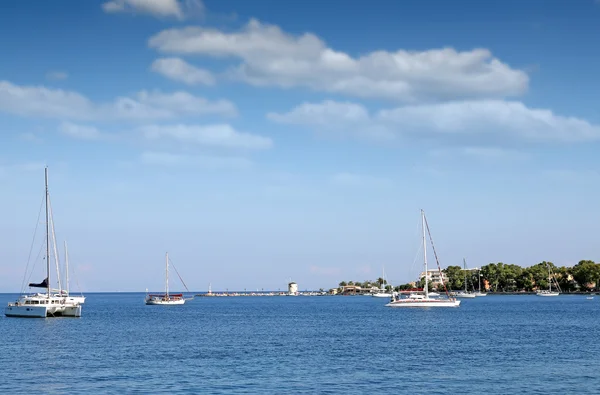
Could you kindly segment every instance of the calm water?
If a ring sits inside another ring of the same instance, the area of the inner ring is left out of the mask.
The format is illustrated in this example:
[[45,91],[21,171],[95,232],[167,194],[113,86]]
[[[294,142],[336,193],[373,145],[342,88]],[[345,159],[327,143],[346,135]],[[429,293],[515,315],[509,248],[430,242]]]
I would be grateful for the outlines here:
[[[0,318],[1,343],[0,348],[0,394],[36,393],[55,394],[141,394],[156,393],[173,394],[304,393],[308,394],[359,393],[505,394],[600,393],[600,346],[600,296],[591,301],[582,296],[560,296],[552,299],[530,296],[491,296],[463,301],[459,309],[394,309],[383,307],[387,300],[368,297],[258,297],[197,298],[183,306],[144,306],[142,294],[89,294],[81,318],[33,319]],[[0,298],[2,308],[16,296],[3,294]]]

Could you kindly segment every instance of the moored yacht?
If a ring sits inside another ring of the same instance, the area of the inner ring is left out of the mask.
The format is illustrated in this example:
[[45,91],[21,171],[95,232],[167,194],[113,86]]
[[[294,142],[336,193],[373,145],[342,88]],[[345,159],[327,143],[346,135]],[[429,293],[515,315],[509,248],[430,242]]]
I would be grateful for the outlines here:
[[[431,241],[431,235],[428,226],[424,211],[421,209],[422,229],[422,240],[424,267],[425,279],[425,285],[423,288],[423,293],[412,293],[407,297],[398,297],[398,294],[394,292],[390,302],[385,306],[390,307],[459,307],[461,302],[450,296],[446,289],[446,298],[430,298],[428,289],[429,281],[428,279],[426,230]],[[437,256],[432,241],[432,247],[437,260]],[[438,263],[438,270],[439,268],[439,261]]]
[[10,317],[43,318],[50,317],[80,317],[82,309],[81,304],[77,300],[70,298],[64,294],[61,285],[59,273],[59,264],[56,252],[56,240],[53,236],[54,257],[56,264],[56,280],[58,284],[58,289],[51,288],[50,267],[50,230],[54,236],[54,223],[51,214],[48,184],[48,169],[45,167],[45,218],[46,236],[45,241],[46,253],[45,257],[46,265],[46,278],[40,283],[29,283],[29,287],[38,288],[46,288],[46,293],[37,293],[29,295],[22,295],[14,302],[10,302],[5,309],[5,316]]

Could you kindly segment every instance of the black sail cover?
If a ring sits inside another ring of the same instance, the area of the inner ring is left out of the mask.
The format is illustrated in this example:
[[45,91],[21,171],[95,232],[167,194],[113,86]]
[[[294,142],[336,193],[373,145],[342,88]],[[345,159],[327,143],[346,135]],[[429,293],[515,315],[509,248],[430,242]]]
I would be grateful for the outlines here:
[[42,282],[38,284],[34,283],[29,283],[29,287],[47,288],[48,286],[48,278],[45,278]]

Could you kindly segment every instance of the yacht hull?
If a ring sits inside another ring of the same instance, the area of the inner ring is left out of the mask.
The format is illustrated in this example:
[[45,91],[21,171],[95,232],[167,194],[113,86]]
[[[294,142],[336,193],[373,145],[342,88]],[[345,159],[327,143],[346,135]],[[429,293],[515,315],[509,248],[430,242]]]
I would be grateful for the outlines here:
[[545,293],[537,293],[537,296],[548,297],[560,296],[558,292],[547,292]]
[[378,294],[374,294],[370,295],[373,297],[384,298],[391,298],[392,296],[391,294],[387,293],[380,293]]
[[437,300],[433,299],[427,300],[421,300],[399,299],[401,300],[394,301],[387,304],[384,306],[391,307],[416,307],[420,308],[435,307],[459,307],[461,302],[457,300]]
[[456,294],[452,296],[455,296],[453,297],[460,298],[474,298],[477,296],[473,294]]
[[182,305],[185,303],[185,299],[181,299],[179,300],[167,300],[169,301],[161,300],[146,300],[146,305]]

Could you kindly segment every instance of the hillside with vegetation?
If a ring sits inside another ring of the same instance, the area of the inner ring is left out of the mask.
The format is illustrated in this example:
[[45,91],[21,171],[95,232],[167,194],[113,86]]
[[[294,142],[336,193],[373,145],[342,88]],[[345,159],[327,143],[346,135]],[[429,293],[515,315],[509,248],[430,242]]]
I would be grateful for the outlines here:
[[[561,266],[557,267],[554,263],[545,261],[526,268],[513,264],[497,263],[490,263],[481,267],[480,270],[470,269],[465,270],[460,266],[450,266],[442,270],[445,276],[446,285],[449,290],[459,290],[465,288],[465,274],[468,290],[478,290],[480,281],[477,276],[481,276],[481,289],[490,292],[531,292],[541,289],[548,289],[549,268],[561,288],[562,292],[585,292],[598,291],[600,283],[600,264],[590,260],[582,260],[572,267]],[[384,279],[378,278],[377,280],[355,281],[343,281],[339,283],[339,287],[356,286],[363,288],[369,288],[374,287],[391,289],[392,285],[388,284]],[[424,286],[424,278],[418,281],[392,286],[398,291]],[[438,284],[430,284],[430,290],[438,288]]]

